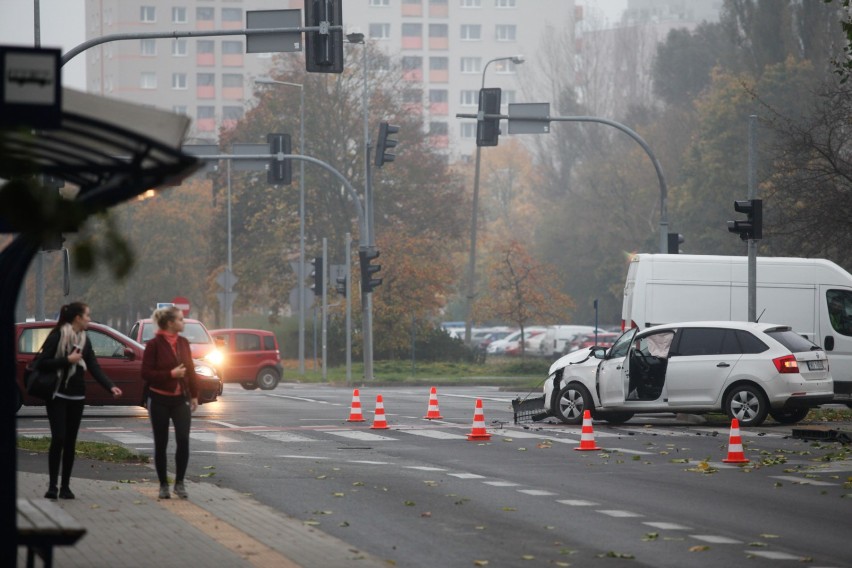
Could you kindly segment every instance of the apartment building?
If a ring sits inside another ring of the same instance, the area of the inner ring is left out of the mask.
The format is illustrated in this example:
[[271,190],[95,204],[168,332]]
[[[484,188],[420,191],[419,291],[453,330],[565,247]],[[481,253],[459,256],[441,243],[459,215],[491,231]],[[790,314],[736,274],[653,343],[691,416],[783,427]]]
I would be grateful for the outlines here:
[[[400,61],[404,80],[410,85],[403,94],[406,103],[423,105],[424,127],[435,147],[445,150],[451,160],[466,159],[475,151],[476,121],[456,119],[456,113],[475,113],[484,73],[486,86],[502,88],[504,109],[511,102],[547,102],[546,98],[522,100],[521,91],[543,53],[542,39],[548,31],[573,38],[575,24],[583,15],[573,0],[343,0],[343,18],[347,33],[358,32]],[[220,128],[241,119],[253,93],[253,78],[269,73],[270,54],[246,54],[244,35],[213,37],[121,40],[97,46],[86,51],[88,91],[188,114],[193,120],[191,136],[198,140],[215,141]],[[86,0],[86,38],[117,34],[162,31],[220,30],[245,28],[246,10],[303,9],[304,0]],[[489,61],[522,54],[526,62],[516,66],[511,60]]]

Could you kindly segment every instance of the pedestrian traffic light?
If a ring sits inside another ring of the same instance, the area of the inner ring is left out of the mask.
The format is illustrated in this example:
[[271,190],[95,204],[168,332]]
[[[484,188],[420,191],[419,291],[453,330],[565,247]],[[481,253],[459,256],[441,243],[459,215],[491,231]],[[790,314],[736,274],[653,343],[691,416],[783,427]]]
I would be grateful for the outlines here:
[[373,275],[381,270],[381,265],[374,265],[370,262],[379,257],[381,253],[374,247],[370,247],[366,249],[359,250],[359,255],[361,274],[361,290],[362,294],[371,293],[378,286],[382,284],[382,279],[378,278],[373,278]]
[[304,4],[305,22],[305,27],[320,27],[320,31],[305,31],[305,52],[306,68],[307,72],[330,73],[341,73],[343,69],[343,30],[329,30],[329,26],[342,26],[342,0],[305,0]]
[[267,141],[269,144],[269,153],[274,156],[270,161],[268,166],[267,179],[268,183],[275,185],[288,185],[292,183],[292,161],[288,159],[278,159],[278,154],[282,154],[287,155],[291,153],[291,138],[289,134],[275,133],[271,133],[267,135]]
[[315,296],[321,296],[323,293],[324,282],[323,263],[323,257],[316,257],[311,262],[313,269],[311,275],[315,282],[310,286]]
[[762,200],[760,199],[734,201],[734,207],[736,212],[746,214],[746,220],[735,220],[727,222],[729,232],[739,233],[741,240],[758,239],[762,239]]
[[348,275],[344,275],[336,278],[336,289],[337,293],[346,298],[347,293],[348,283]]
[[500,121],[496,118],[484,118],[483,115],[488,114],[500,114],[501,100],[501,88],[482,88],[479,93],[478,120],[476,134],[476,146],[497,146],[500,132]]
[[668,254],[678,254],[680,251],[680,245],[684,243],[684,235],[677,233],[668,233]]
[[397,140],[389,138],[389,136],[398,133],[401,127],[389,124],[386,122],[381,122],[377,141],[377,145],[375,159],[375,166],[380,167],[386,162],[391,162],[395,160],[396,155],[388,151],[397,146],[398,142]]

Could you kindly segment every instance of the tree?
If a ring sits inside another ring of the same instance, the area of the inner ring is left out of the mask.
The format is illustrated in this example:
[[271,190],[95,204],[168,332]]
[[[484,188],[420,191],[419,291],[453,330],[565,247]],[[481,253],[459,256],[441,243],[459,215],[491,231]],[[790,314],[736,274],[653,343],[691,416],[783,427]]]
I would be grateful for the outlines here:
[[[534,322],[547,323],[557,323],[567,321],[567,315],[574,307],[574,302],[554,285],[551,268],[534,260],[523,245],[516,240],[506,244],[499,254],[494,256],[488,274],[488,292],[486,296],[478,299],[475,305],[476,319],[485,320],[493,317],[503,321],[510,321],[518,326],[523,335],[524,328]],[[524,341],[521,341],[521,352],[524,357]]]

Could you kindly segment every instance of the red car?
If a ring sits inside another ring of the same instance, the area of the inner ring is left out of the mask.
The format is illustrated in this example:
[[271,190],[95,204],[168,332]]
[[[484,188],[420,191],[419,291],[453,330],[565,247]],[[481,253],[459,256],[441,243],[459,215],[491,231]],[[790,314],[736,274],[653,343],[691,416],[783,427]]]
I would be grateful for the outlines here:
[[[141,369],[144,346],[108,326],[91,322],[86,332],[99,364],[104,372],[123,392],[122,397],[116,399],[91,377],[90,373],[86,373],[86,405],[138,406],[142,401],[142,388]],[[26,367],[35,357],[47,336],[57,323],[53,321],[16,323],[16,377],[19,395],[17,409],[23,405],[32,406],[43,406],[45,401],[28,396],[24,386]],[[222,391],[223,383],[213,367],[200,361],[196,361],[196,372],[201,380],[201,390],[198,402],[214,402]]]
[[223,374],[225,383],[238,383],[248,390],[258,389],[269,390],[275,389],[283,374],[279,348],[275,334],[269,331],[254,329],[217,329],[210,332],[218,346],[223,352]]
[[[214,340],[205,326],[201,321],[188,318],[184,318],[184,329],[181,335],[189,341],[192,355],[195,359],[202,360],[216,369],[218,375],[222,376],[223,360],[223,354],[218,348]],[[157,330],[157,326],[151,318],[136,321],[130,331],[130,337],[136,341],[144,345],[153,338]]]

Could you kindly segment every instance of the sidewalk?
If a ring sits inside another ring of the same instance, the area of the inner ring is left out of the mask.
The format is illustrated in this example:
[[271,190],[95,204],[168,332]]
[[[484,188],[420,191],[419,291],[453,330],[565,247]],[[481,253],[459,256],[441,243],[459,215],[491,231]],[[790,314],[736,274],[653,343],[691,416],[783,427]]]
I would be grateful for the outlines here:
[[[358,550],[344,542],[284,515],[246,495],[208,483],[186,481],[189,499],[157,500],[158,486],[153,468],[141,465],[128,468],[109,466],[91,460],[77,459],[71,485],[77,499],[55,501],[87,529],[87,533],[74,547],[55,547],[54,562],[56,567],[107,568],[118,566],[125,568],[248,567],[321,568],[388,566],[384,562]],[[29,454],[18,450],[17,496],[42,498],[47,486],[47,474],[35,471],[46,471],[46,454]],[[17,567],[25,567],[26,549],[19,546]]]

